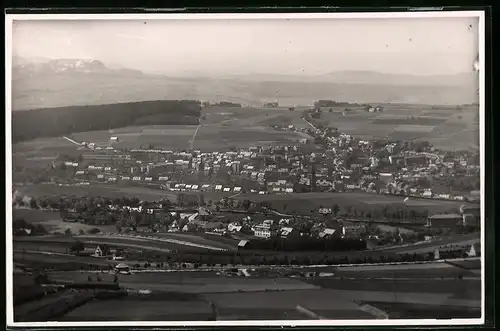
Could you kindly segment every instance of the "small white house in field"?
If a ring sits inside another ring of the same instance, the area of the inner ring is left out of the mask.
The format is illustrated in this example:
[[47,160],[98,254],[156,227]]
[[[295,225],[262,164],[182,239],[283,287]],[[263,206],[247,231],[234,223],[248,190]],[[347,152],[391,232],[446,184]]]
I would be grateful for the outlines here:
[[118,137],[114,136],[110,138],[110,143],[118,143],[119,141]]

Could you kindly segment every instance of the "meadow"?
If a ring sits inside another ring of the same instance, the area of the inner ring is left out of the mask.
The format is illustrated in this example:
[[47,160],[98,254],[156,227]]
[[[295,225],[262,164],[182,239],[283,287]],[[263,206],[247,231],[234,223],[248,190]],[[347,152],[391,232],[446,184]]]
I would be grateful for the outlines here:
[[[19,192],[27,196],[39,198],[40,197],[65,196],[75,196],[106,197],[111,198],[132,197],[136,197],[142,200],[153,201],[158,201],[165,199],[175,202],[179,193],[154,188],[139,186],[124,186],[109,184],[93,184],[84,186],[60,186],[52,184],[37,184],[20,186],[16,188]],[[232,192],[203,192],[206,201],[211,200],[217,200],[234,195]]]
[[457,209],[464,203],[457,201],[449,201],[425,199],[411,198],[404,203],[404,197],[391,195],[381,195],[359,192],[360,193],[339,192],[335,193],[327,192],[316,192],[312,193],[296,193],[289,195],[272,195],[244,194],[234,197],[241,200],[249,200],[255,202],[259,202],[268,201],[275,211],[289,213],[295,212],[301,214],[316,214],[320,206],[330,207],[336,204],[343,208],[348,206],[365,210],[369,210],[378,206],[383,206],[387,205],[402,208],[413,207],[426,209],[433,213],[446,212],[452,209]]
[[360,138],[371,139],[376,138],[398,140],[427,140],[438,148],[446,150],[461,149],[474,149],[479,147],[479,123],[477,119],[479,111],[479,106],[468,106],[457,109],[455,108],[425,105],[405,105],[383,104],[384,111],[377,113],[367,113],[363,110],[355,110],[342,115],[343,108],[333,109],[333,112],[323,112],[321,121],[327,122],[329,126],[337,127],[342,132],[349,133]]
[[71,134],[71,138],[78,141],[92,142],[98,144],[108,144],[111,137],[118,137],[119,142],[113,145],[117,148],[137,149],[153,147],[168,150],[188,149],[190,145],[190,141],[197,127],[196,125],[156,125],[152,126],[125,127],[117,129],[100,131],[91,131]]
[[101,226],[89,225],[81,223],[71,222],[65,222],[62,220],[59,212],[46,211],[42,210],[22,209],[14,209],[12,215],[12,220],[24,219],[27,222],[33,224],[40,224],[50,233],[56,232],[63,233],[68,229],[73,233],[77,234],[80,230],[86,232],[92,229],[97,228],[104,232],[116,231],[115,226]]

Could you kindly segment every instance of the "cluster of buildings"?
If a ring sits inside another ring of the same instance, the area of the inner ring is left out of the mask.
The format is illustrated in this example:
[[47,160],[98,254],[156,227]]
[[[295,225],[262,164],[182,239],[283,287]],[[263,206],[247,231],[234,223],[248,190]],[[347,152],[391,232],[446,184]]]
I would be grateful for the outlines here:
[[310,130],[311,135],[323,139],[325,145],[311,153],[304,153],[304,144],[285,146],[255,146],[245,150],[221,152],[202,152],[198,150],[187,152],[179,152],[150,149],[138,149],[125,152],[113,149],[90,150],[83,154],[81,162],[65,161],[63,166],[68,174],[65,179],[72,182],[87,182],[120,183],[130,185],[151,185],[174,191],[215,191],[241,193],[276,194],[285,194],[314,191],[363,192],[465,201],[471,196],[470,191],[455,189],[450,190],[449,185],[432,185],[448,179],[469,181],[479,177],[479,165],[471,162],[472,157],[466,155],[445,159],[444,155],[430,148],[426,151],[416,152],[401,143],[390,143],[379,147],[370,141],[356,139],[350,135],[330,130]]

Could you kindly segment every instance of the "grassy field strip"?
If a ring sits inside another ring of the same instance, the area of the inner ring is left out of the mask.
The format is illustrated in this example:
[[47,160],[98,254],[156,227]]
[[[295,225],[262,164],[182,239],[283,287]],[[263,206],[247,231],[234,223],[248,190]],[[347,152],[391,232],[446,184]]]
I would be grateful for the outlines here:
[[[265,279],[241,278],[227,278],[215,276],[199,277],[191,277],[188,275],[176,275],[172,274],[159,277],[151,277],[151,275],[139,274],[133,274],[125,276],[119,275],[119,283],[122,288],[133,290],[148,290],[154,292],[176,292],[206,294],[217,293],[259,292],[265,292],[270,291],[274,292],[283,291],[306,290],[319,289],[319,286],[285,278]],[[53,273],[50,277],[56,281],[61,282],[80,282],[87,283],[89,274],[85,273],[71,272],[73,273]],[[102,274],[104,283],[110,275]]]
[[383,311],[377,308],[367,304],[360,304],[360,310],[368,313],[372,315],[377,319],[388,319],[389,317],[389,315]]
[[62,318],[63,321],[121,321],[125,320],[140,321],[163,321],[168,320],[172,321],[193,320],[209,320],[212,314],[211,308],[205,301],[199,300],[192,300],[184,301],[167,299],[158,301],[155,300],[151,301],[142,300],[138,301],[130,298],[124,298],[113,300],[99,300],[91,302],[74,310]]
[[172,252],[172,250],[164,248],[157,247],[144,245],[139,245],[128,243],[116,243],[105,241],[93,240],[89,240],[91,241],[85,241],[85,243],[101,245],[107,244],[108,245],[113,245],[127,247],[152,251],[162,252],[164,253],[168,253]]
[[74,257],[76,255],[64,253],[51,252],[47,251],[43,251],[25,250],[18,250],[16,249],[12,251],[18,253],[25,253],[40,254],[49,255],[53,256],[53,255],[57,256],[61,256],[70,257],[70,256]]
[[451,245],[452,244],[456,246],[468,246],[476,244],[479,244],[480,240],[481,239],[471,239],[469,240],[459,241],[455,241],[451,243],[446,244],[436,245],[424,247],[410,247],[401,249],[385,250],[388,252],[395,252],[399,254],[412,253],[421,253],[432,252],[437,249],[439,249],[443,246]]
[[411,292],[405,293],[401,292],[379,291],[366,291],[344,290],[338,290],[329,290],[334,297],[342,298],[360,302],[373,301],[401,303],[418,304],[427,304],[431,303],[436,306],[443,305],[448,305],[460,307],[480,307],[481,303],[480,300],[458,299],[450,299],[450,294],[444,293],[425,293],[417,292],[413,293]]
[[18,322],[20,320],[35,321],[46,321],[52,319],[76,308],[79,306],[83,305],[94,298],[94,293],[77,293],[70,292],[60,296],[49,297],[49,302],[43,302],[36,301],[37,306],[23,307],[15,307],[15,318]]
[[[440,246],[454,245],[458,245],[464,242],[468,242],[472,240],[480,241],[479,234],[474,233],[472,234],[462,235],[454,237],[448,238],[441,238],[433,240],[428,241],[424,241],[413,243],[395,246],[390,246],[375,248],[374,251],[382,251],[403,250],[407,248],[413,248],[413,247],[418,249],[431,247],[432,248],[437,248]],[[427,247],[420,247],[425,245]]]
[[98,235],[94,236],[90,235],[81,235],[77,237],[84,238],[103,238],[118,239],[123,238],[140,241],[153,241],[169,243],[200,248],[219,251],[225,251],[225,249],[207,245],[193,243],[191,242],[173,239],[158,238],[139,236],[140,237],[127,235],[113,236],[106,236]]
[[297,305],[296,308],[297,311],[305,315],[310,318],[315,319],[326,319],[318,315],[310,310],[303,307],[299,305]]

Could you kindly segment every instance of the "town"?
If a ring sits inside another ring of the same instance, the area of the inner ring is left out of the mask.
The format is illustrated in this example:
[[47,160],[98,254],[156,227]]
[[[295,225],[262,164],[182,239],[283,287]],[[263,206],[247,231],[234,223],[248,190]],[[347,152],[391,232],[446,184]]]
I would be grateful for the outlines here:
[[[52,185],[65,186],[105,185],[146,187],[174,194],[176,200],[141,201],[137,199],[124,199],[76,197],[23,201],[21,194],[14,199],[15,207],[23,205],[60,211],[65,221],[99,225],[115,225],[117,233],[144,232],[201,232],[232,237],[243,240],[272,238],[278,235],[286,237],[294,233],[320,238],[331,237],[369,240],[376,245],[399,244],[421,241],[438,235],[479,231],[480,218],[479,197],[479,156],[470,152],[441,152],[424,141],[402,141],[362,140],[333,128],[323,128],[314,122],[314,114],[321,113],[321,106],[304,112],[303,119],[310,127],[306,129],[297,129],[292,125],[285,127],[274,126],[275,130],[299,131],[309,137],[293,145],[277,146],[257,146],[244,150],[205,152],[198,150],[173,151],[150,148],[125,150],[114,148],[119,139],[113,135],[105,146],[90,142],[79,142],[63,137],[76,145],[74,156],[64,155],[52,164],[50,178]],[[330,202],[309,209],[301,205],[286,202],[286,197],[299,193],[323,194],[328,192],[372,194],[375,200],[377,195],[398,197],[400,201],[391,205],[374,203],[369,208],[336,203],[334,195]],[[449,207],[449,212],[433,214],[422,204],[410,205],[413,199],[437,202],[456,201],[465,202],[460,208]],[[279,196],[276,202],[285,201],[276,207],[271,196]],[[368,107],[366,111],[383,111],[378,107]],[[255,201],[245,198],[246,194],[259,197]]]

